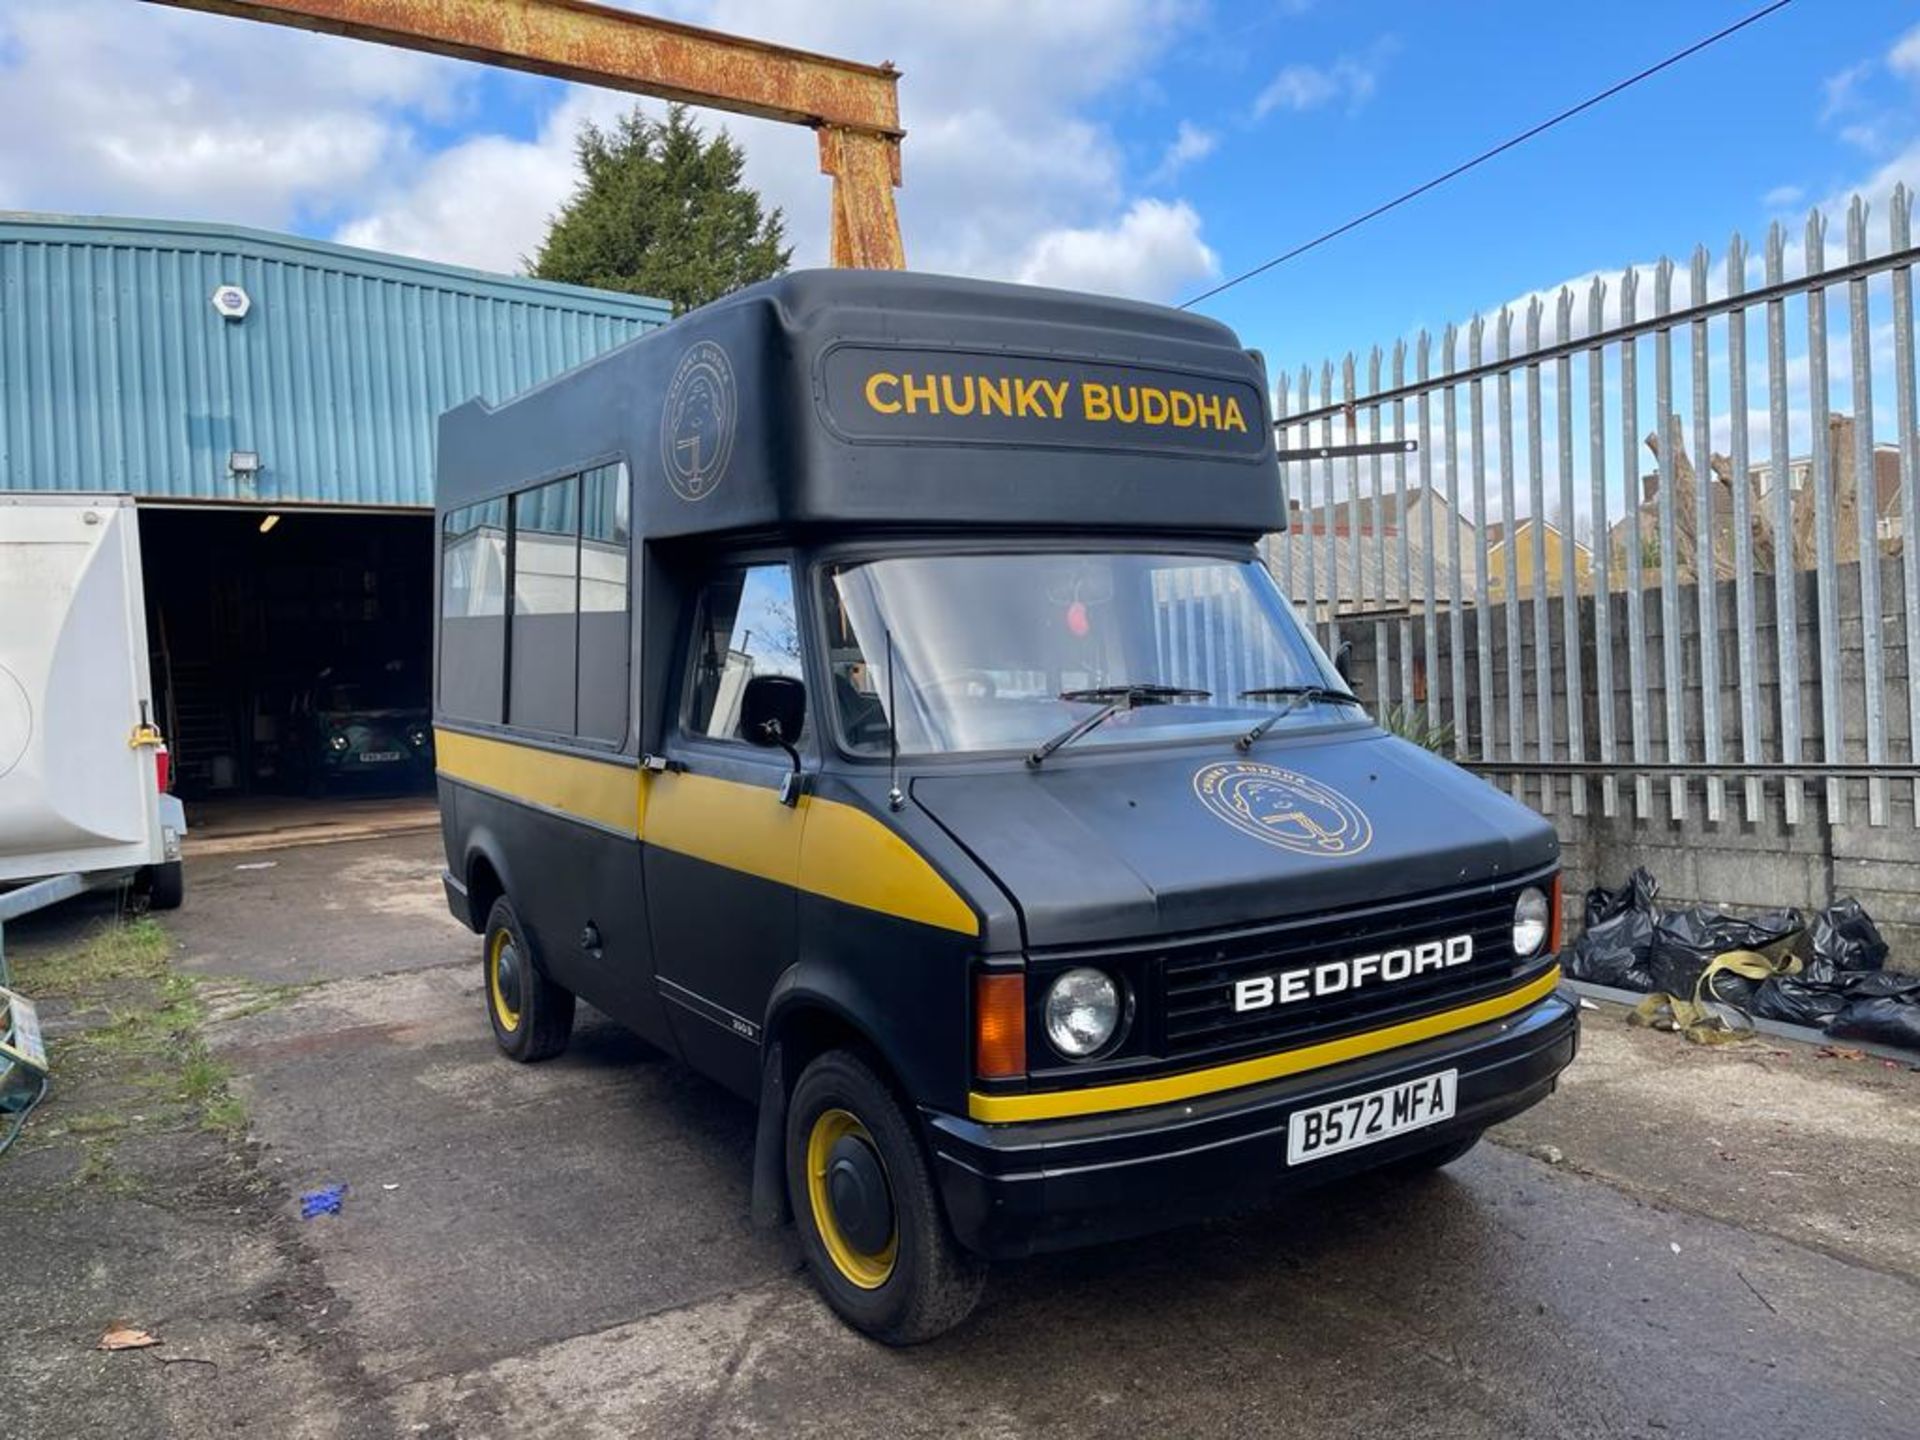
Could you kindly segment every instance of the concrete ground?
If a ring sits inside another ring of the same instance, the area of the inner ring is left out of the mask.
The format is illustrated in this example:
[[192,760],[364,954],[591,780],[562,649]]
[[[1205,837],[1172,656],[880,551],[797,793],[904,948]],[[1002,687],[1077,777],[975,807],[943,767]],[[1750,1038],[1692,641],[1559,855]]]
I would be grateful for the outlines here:
[[189,801],[186,854],[198,857],[383,837],[438,828],[437,797],[430,793],[398,793],[338,794],[315,798],[262,794]]
[[[125,1029],[127,997],[87,993],[48,1007],[63,1084],[0,1169],[0,1410],[8,1436],[835,1436],[1784,1436],[1911,1437],[1920,1431],[1920,1072],[1773,1041],[1712,1050],[1625,1026],[1619,1010],[1588,1012],[1583,1054],[1557,1095],[1445,1173],[1411,1184],[1358,1181],[1278,1209],[1130,1244],[997,1267],[976,1318],[953,1336],[912,1352],[885,1351],[840,1327],[809,1290],[790,1237],[748,1225],[750,1111],[590,1013],[560,1061],[520,1068],[495,1055],[480,994],[477,944],[440,907],[436,835],[407,834],[374,841],[194,857],[187,908],[166,920],[172,971],[142,980],[173,996],[187,974],[212,1088],[160,1083],[123,1095],[99,1039]],[[9,938],[27,973],[104,919],[98,909],[51,917]],[[159,1335],[159,1348],[103,1355],[91,1347],[115,1319]],[[347,1186],[339,1215],[300,1220],[297,1196],[326,1183]],[[104,1118],[137,1103],[155,1113],[111,1131]]]

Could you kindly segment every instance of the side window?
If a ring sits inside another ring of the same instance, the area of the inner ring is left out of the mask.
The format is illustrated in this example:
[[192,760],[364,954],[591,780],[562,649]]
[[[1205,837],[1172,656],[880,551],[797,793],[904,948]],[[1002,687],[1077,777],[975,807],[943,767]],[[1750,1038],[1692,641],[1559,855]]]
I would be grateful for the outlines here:
[[796,618],[790,569],[785,563],[729,569],[709,582],[698,608],[684,724],[689,733],[719,739],[738,740],[741,697],[748,679],[756,675],[776,674],[798,677],[802,674],[800,634]]
[[629,614],[630,522],[626,466],[617,463],[588,472],[582,477],[581,504],[577,731],[580,736],[615,742],[626,739],[631,684]]
[[507,605],[507,502],[498,499],[447,513],[442,526],[439,709],[449,716],[492,723],[502,720]]
[[508,725],[571,736],[575,728],[576,631],[579,597],[580,551],[578,534],[579,478],[571,477],[511,496],[513,526],[511,644],[507,721]]

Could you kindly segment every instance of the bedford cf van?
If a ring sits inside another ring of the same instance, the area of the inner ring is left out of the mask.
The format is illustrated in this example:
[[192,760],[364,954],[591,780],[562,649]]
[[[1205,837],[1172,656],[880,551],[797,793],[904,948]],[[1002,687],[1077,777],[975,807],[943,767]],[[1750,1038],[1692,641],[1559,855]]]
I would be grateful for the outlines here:
[[1556,993],[1561,884],[1555,831],[1487,783],[1377,728],[1256,559],[1256,542],[1287,523],[1261,364],[1218,323],[1157,307],[1060,292],[894,273],[819,271],[744,289],[495,408],[472,402],[442,418],[438,459],[440,560],[434,726],[449,906],[481,938],[483,988],[494,1037],[513,1060],[540,1061],[565,1047],[579,997],[758,1107],[752,1202],[760,1220],[792,1219],[819,1290],[851,1325],[892,1344],[926,1340],[967,1316],[991,1259],[1136,1236],[1373,1167],[1437,1167],[1549,1092],[1576,1050],[1577,1010]]

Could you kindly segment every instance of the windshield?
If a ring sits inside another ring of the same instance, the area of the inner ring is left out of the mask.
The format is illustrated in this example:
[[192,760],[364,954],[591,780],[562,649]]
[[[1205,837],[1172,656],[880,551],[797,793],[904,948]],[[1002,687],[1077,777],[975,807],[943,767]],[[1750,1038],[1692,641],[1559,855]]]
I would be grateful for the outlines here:
[[425,685],[415,682],[399,662],[389,662],[385,667],[343,673],[330,669],[322,673],[314,692],[315,709],[331,713],[400,709],[426,709],[429,703]]
[[[1343,685],[1263,569],[1258,564],[1203,556],[1156,554],[1009,553],[901,557],[829,566],[824,589],[832,685],[842,738],[855,752],[886,753],[895,712],[904,753],[954,753],[1033,748],[1112,703],[1114,686],[1135,688],[1107,720],[1073,740],[1077,748],[1239,733],[1284,701],[1242,693],[1268,687]],[[1143,687],[1171,687],[1200,694],[1140,694]],[[1314,707],[1302,707],[1290,724],[1308,723]],[[887,672],[889,648],[893,666],[891,699]]]

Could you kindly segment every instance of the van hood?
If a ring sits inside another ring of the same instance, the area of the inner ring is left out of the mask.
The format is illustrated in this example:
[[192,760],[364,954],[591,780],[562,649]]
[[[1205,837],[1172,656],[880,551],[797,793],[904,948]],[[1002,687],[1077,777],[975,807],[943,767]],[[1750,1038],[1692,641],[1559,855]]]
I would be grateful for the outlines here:
[[1084,756],[1012,772],[921,775],[911,785],[912,798],[1007,889],[1021,911],[1029,947],[1114,943],[1261,923],[1402,896],[1457,889],[1535,871],[1558,858],[1558,836],[1540,816],[1469,772],[1397,738],[1372,729],[1353,736],[1300,736],[1290,744],[1270,740],[1245,754],[1223,739],[1216,751],[1184,746],[1176,753]]

